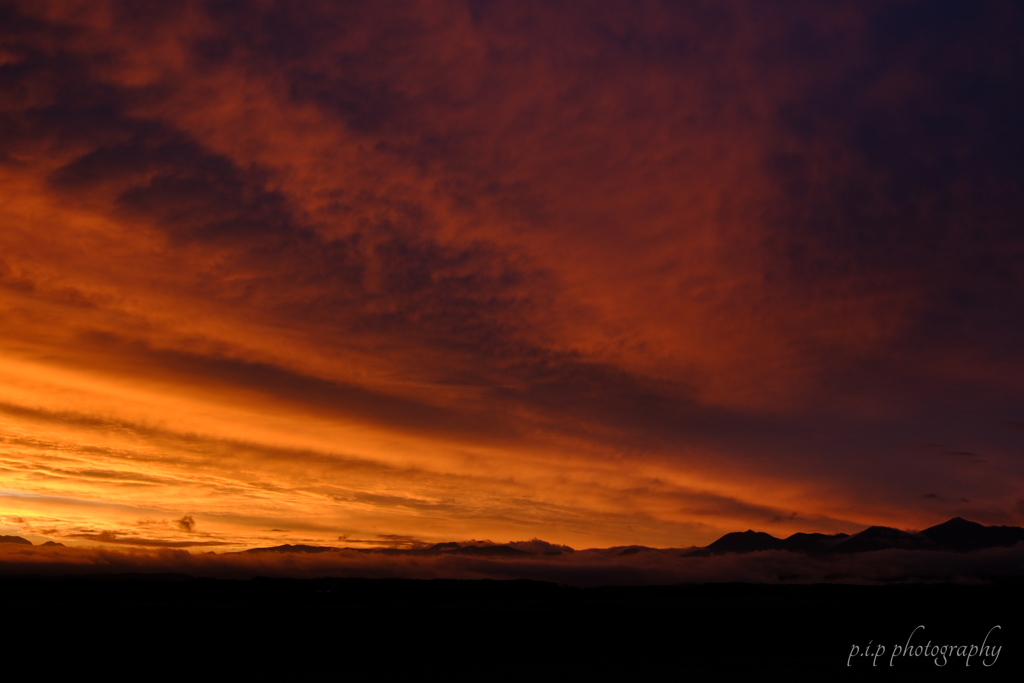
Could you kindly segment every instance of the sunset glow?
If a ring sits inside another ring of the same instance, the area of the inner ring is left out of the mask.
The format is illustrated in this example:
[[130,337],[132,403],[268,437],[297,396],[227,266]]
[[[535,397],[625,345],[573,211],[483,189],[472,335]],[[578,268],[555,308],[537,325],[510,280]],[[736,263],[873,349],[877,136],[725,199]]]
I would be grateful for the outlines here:
[[925,3],[583,3],[83,2],[0,2],[0,533],[78,546],[226,552],[286,543],[405,548],[452,540],[543,541],[580,548],[700,546],[734,530],[854,532],[874,524],[917,530],[957,515],[991,525],[1024,523],[1024,133],[1022,9],[998,1],[942,11]]

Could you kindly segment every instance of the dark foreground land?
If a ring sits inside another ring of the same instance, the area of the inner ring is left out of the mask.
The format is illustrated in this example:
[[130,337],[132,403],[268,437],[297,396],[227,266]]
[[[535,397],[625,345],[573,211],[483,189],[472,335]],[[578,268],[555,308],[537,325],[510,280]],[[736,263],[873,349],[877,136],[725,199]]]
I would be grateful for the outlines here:
[[[728,584],[578,589],[531,581],[436,581],[348,579],[255,579],[244,581],[198,579],[177,575],[122,576],[0,579],[1,630],[7,664],[25,663],[41,674],[101,672],[108,678],[137,680],[181,676],[200,680],[245,677],[286,680],[545,680],[549,679],[704,680],[711,671],[816,671],[841,680],[892,679],[924,674],[930,679],[996,680],[1024,669],[1024,583],[1007,581],[984,585],[893,585],[889,586]],[[897,645],[907,649],[912,651],[891,656]]]

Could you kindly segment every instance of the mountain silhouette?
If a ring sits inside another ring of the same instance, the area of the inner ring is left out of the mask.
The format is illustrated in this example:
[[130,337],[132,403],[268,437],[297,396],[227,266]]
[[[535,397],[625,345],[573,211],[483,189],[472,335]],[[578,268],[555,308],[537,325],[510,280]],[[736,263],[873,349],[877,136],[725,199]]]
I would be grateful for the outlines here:
[[9,536],[5,535],[0,537],[0,543],[9,543],[26,545],[33,545],[30,541],[22,537],[18,536]]
[[241,552],[248,553],[264,553],[268,552],[279,553],[320,553],[338,550],[338,548],[332,547],[284,544],[286,545],[264,548],[253,548]]
[[620,556],[626,556],[638,554],[638,553],[653,550],[650,547],[637,545],[630,546],[626,546],[620,550],[618,547],[611,549],[619,551],[616,554]]
[[525,557],[533,554],[512,547],[507,545],[501,545],[479,546],[472,545],[452,549],[444,550],[442,554],[450,554],[483,557]]
[[744,532],[734,532],[727,534],[703,549],[687,554],[702,556],[732,552],[739,554],[768,550],[781,550],[809,554],[822,554],[828,552],[837,544],[850,537],[846,534],[796,533],[785,539],[780,539],[763,532],[748,531]]
[[704,548],[687,554],[698,556],[727,553],[741,554],[769,550],[782,550],[813,555],[858,553],[890,549],[919,550],[939,550],[966,552],[995,547],[1007,547],[1024,540],[1024,528],[1003,526],[986,526],[958,517],[919,532],[910,532],[883,526],[873,526],[851,536],[844,534],[796,533],[785,539],[780,539],[763,532],[748,531],[728,533]]
[[784,542],[780,539],[774,537],[767,533],[748,530],[744,532],[733,532],[725,535],[705,548],[714,554],[729,552],[744,553],[768,550],[785,550]]
[[461,547],[459,543],[455,542],[444,542],[442,543],[438,543],[434,545],[427,549],[430,552],[435,552],[440,553],[451,550],[456,550]]
[[784,540],[784,549],[794,552],[801,552],[811,554],[816,554],[828,552],[838,544],[849,538],[849,534],[841,533],[833,534],[809,533],[797,532]]
[[1024,540],[1024,529],[1019,527],[997,526],[986,526],[957,517],[944,523],[926,529],[920,533],[937,545],[944,548],[960,552],[965,552],[992,547],[1004,547],[1013,545],[1018,542]]
[[[527,557],[535,554],[502,544],[478,545],[462,545],[456,542],[437,543],[429,548],[344,548],[344,550],[353,550],[358,552],[367,553],[399,555],[429,555],[450,554],[477,557],[495,557],[508,558]],[[300,553],[311,554],[342,550],[336,547],[286,544],[278,546],[259,548],[253,548],[239,552],[250,553]]]
[[[997,547],[1008,547],[1024,540],[1024,528],[1007,526],[986,526],[957,517],[919,532],[911,532],[884,526],[872,526],[854,535],[842,533],[830,534],[797,532],[782,540],[767,533],[751,530],[727,533],[706,547],[683,551],[683,556],[698,557],[729,553],[742,554],[772,550],[791,552],[814,556],[843,555],[893,549],[921,551],[943,551],[968,552]],[[406,548],[348,548],[344,550],[379,554],[422,556],[453,555],[484,558],[513,559],[553,554],[520,549],[509,544],[472,541],[467,543],[443,542],[428,547]],[[335,547],[303,545],[281,545],[267,548],[253,548],[241,552],[252,553],[294,553],[313,554],[340,550]],[[648,549],[642,545],[611,548],[620,556],[634,555]],[[30,543],[19,537],[3,536],[0,542]]]
[[903,531],[894,528],[879,526],[873,526],[852,536],[834,547],[833,551],[839,553],[854,553],[896,548],[914,550],[935,548],[935,546],[929,539],[918,534]]

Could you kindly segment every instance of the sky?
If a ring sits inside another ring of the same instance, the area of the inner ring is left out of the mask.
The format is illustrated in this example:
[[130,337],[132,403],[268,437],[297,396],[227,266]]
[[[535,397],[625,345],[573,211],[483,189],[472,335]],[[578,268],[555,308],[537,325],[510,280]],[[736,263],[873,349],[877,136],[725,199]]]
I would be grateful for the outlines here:
[[314,2],[0,1],[0,533],[81,546],[226,552],[285,543],[410,548],[443,541],[540,539],[577,548],[703,546],[729,531],[854,533],[872,524],[919,530],[958,515],[985,524],[1024,525],[1024,47],[1024,8],[1011,2]]

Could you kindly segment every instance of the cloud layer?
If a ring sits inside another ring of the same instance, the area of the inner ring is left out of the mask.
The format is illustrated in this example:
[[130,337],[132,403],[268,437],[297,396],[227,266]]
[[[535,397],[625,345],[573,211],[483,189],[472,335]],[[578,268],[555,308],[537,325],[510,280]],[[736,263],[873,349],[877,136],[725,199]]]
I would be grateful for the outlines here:
[[592,549],[560,554],[525,552],[518,556],[424,555],[336,549],[325,552],[193,553],[181,549],[138,550],[27,546],[0,543],[0,571],[7,576],[60,576],[139,573],[181,573],[196,577],[247,579],[259,576],[302,578],[339,577],[425,579],[523,579],[547,581],[570,586],[661,585],[740,582],[766,584],[811,583],[878,584],[910,582],[986,583],[995,578],[1020,578],[1024,549],[1019,546],[962,553],[898,550],[885,550],[850,556],[812,557],[783,551],[765,551],[743,555],[689,556],[679,549],[626,548]]

